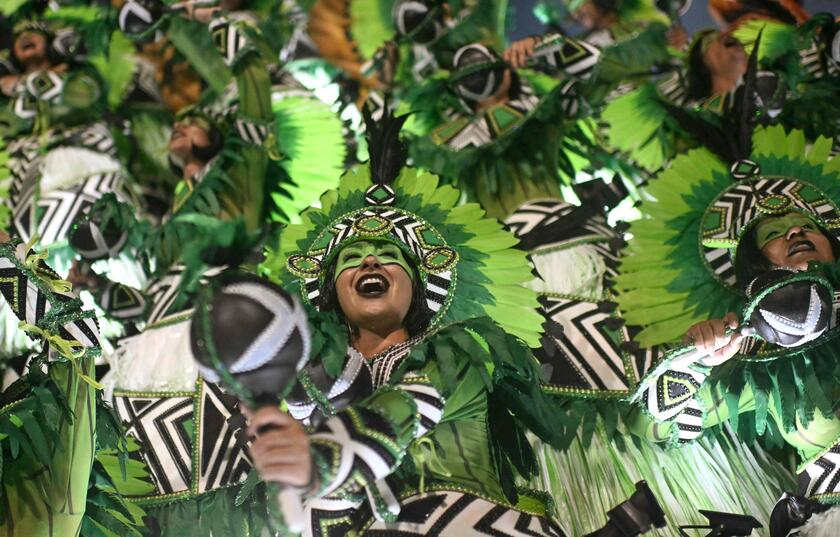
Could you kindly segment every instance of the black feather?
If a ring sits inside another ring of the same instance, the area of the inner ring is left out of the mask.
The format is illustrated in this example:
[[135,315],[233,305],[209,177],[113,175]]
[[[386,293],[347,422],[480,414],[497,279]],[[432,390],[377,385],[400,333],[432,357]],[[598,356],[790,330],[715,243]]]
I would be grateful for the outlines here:
[[368,106],[363,107],[363,115],[366,127],[371,176],[374,183],[381,184],[389,184],[397,177],[406,163],[407,155],[407,147],[399,137],[400,130],[407,119],[408,115],[396,117],[385,102],[385,113],[379,121],[374,121]]
[[732,113],[727,115],[730,121],[737,121],[737,124],[733,124],[735,136],[733,142],[734,157],[731,162],[747,158],[752,150],[752,136],[755,123],[754,119],[756,107],[756,79],[758,67],[758,52],[760,48],[761,30],[755,41],[748,63],[747,70],[744,76],[744,84],[737,93]]
[[702,114],[672,104],[666,100],[661,100],[662,105],[676,121],[680,128],[687,132],[701,144],[726,162],[731,161],[732,154],[730,145],[727,141],[727,136],[724,129],[718,124]]

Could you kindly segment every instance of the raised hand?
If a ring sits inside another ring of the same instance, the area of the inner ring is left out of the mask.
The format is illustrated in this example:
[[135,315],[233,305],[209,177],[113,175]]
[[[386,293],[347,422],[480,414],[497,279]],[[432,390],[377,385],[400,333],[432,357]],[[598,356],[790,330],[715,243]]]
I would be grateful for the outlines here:
[[743,335],[738,331],[727,332],[727,329],[736,330],[740,323],[738,316],[730,311],[724,318],[705,321],[696,324],[687,331],[683,339],[684,343],[694,344],[697,349],[709,355],[701,361],[704,365],[713,366],[723,363],[735,355],[739,348]]
[[511,45],[502,55],[503,59],[509,64],[511,68],[517,69],[523,67],[534,52],[534,48],[537,43],[537,39],[533,37],[529,37],[512,43]]

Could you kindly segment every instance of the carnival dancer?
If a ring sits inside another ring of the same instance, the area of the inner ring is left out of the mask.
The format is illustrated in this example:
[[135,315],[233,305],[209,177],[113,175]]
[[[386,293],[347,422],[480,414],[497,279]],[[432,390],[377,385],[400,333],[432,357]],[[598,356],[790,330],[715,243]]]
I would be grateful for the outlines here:
[[655,443],[630,439],[633,407],[629,401],[637,384],[657,361],[657,348],[641,348],[630,343],[638,328],[627,326],[615,308],[613,282],[616,277],[627,224],[609,225],[605,213],[628,195],[618,180],[608,183],[593,181],[573,186],[582,205],[549,199],[531,200],[504,221],[517,236],[537,270],[530,286],[539,293],[540,311],[545,319],[541,346],[533,350],[542,370],[543,389],[568,410],[574,421],[570,420],[568,446],[560,449],[538,442],[534,446],[540,461],[540,475],[534,486],[549,493],[564,516],[559,523],[568,534],[584,535],[602,526],[604,514],[634,491],[634,483],[644,478],[656,495],[670,525],[675,526],[697,520],[697,509],[754,514],[766,524],[775,498],[794,483],[790,473],[759,448],[746,446],[724,431],[714,439],[704,439],[685,449],[667,451]]
[[[270,253],[263,271],[299,296],[309,307],[313,335],[339,351],[318,353],[304,370],[303,398],[289,400],[289,414],[270,406],[258,410],[250,421],[250,432],[258,434],[250,450],[263,479],[301,488],[305,497],[306,535],[387,534],[425,535],[434,530],[443,535],[493,535],[500,531],[513,535],[562,535],[543,499],[515,486],[515,474],[532,474],[536,463],[524,432],[529,429],[550,442],[556,440],[556,414],[539,388],[537,367],[527,345],[536,343],[539,323],[534,293],[521,285],[530,276],[524,253],[510,248],[515,240],[475,204],[458,205],[458,191],[438,184],[435,176],[404,167],[405,153],[396,138],[403,119],[386,118],[384,126],[368,123],[371,164],[348,172],[338,189],[323,195],[320,208],[304,211],[302,223],[284,229],[279,251]],[[308,431],[299,420],[314,425]]]
[[[648,187],[656,201],[643,205],[644,218],[630,227],[634,236],[616,282],[619,305],[628,323],[644,326],[634,339],[644,346],[682,341],[691,345],[674,350],[640,382],[637,392],[641,407],[655,422],[654,426],[640,421],[639,433],[674,445],[692,441],[710,427],[728,420],[742,439],[750,443],[759,436],[782,439],[799,453],[799,494],[813,501],[783,497],[773,514],[772,535],[785,535],[802,525],[802,535],[827,535],[818,527],[831,528],[837,513],[814,502],[830,503],[836,495],[833,460],[840,435],[840,423],[835,416],[838,362],[833,341],[838,333],[831,292],[817,290],[836,285],[836,249],[838,162],[828,158],[831,142],[822,137],[807,145],[803,133],[777,127],[759,128],[752,137],[752,151],[732,164],[701,148],[680,157]],[[807,278],[806,295],[774,304],[761,302],[774,288],[773,280],[793,271],[792,280]],[[741,330],[743,323],[759,327],[767,325],[759,338]]]
[[840,39],[833,15],[822,13],[797,26],[763,17],[752,17],[740,26],[721,31],[708,29],[697,32],[684,58],[676,58],[671,74],[644,84],[609,103],[603,113],[610,145],[626,154],[631,161],[651,172],[657,172],[681,151],[699,142],[690,128],[691,118],[705,119],[723,116],[746,83],[750,55],[755,51],[755,81],[752,86],[761,122],[765,124],[779,123],[789,129],[803,130],[810,139],[820,136],[836,137],[839,112],[833,105],[837,101],[838,49],[831,44]]
[[[143,292],[93,276],[87,280],[97,286],[99,303],[108,314],[123,321],[139,319],[142,330],[121,340],[108,360],[111,370],[102,381],[130,438],[139,446],[134,455],[149,469],[147,478],[130,489],[118,473],[112,475],[119,491],[147,509],[147,521],[153,535],[262,535],[267,523],[267,512],[258,487],[240,488],[252,469],[236,400],[198,374],[189,344],[189,322],[193,309],[193,292],[202,280],[218,272],[223,264],[240,260],[237,253],[255,247],[272,221],[283,221],[311,203],[323,189],[336,183],[344,151],[339,122],[323,103],[310,107],[310,96],[285,94],[281,102],[272,103],[271,79],[260,50],[246,37],[253,28],[245,28],[242,22],[215,16],[208,25],[222,59],[233,72],[235,84],[226,90],[221,101],[181,111],[176,121],[169,142],[170,163],[181,179],[165,221],[161,226],[135,221],[134,215],[122,208],[102,203],[88,221],[96,228],[99,215],[110,214],[129,238],[126,242],[150,260],[151,282]],[[316,158],[326,165],[321,170],[314,165]],[[318,151],[330,152],[324,159]]]
[[[213,246],[218,248],[229,247],[234,238],[221,239],[222,230],[236,230],[236,237],[244,241],[258,236],[265,222],[268,152],[274,145],[269,75],[258,53],[250,49],[229,58],[237,86],[236,98],[221,115],[212,110],[195,107],[182,111],[175,123],[168,147],[172,165],[181,177],[167,218],[161,226],[135,221],[135,214],[118,209],[112,212],[118,228],[131,237],[127,242],[151,262],[150,285],[142,292],[94,276],[88,280],[97,283],[97,297],[104,310],[120,320],[141,319],[142,331],[121,340],[115,352],[107,357],[111,369],[102,381],[131,442],[139,447],[132,455],[146,466],[146,477],[128,484],[117,468],[112,475],[118,491],[148,511],[147,523],[153,535],[260,535],[265,522],[264,506],[256,495],[243,505],[235,504],[236,495],[251,466],[235,418],[238,414],[235,400],[213,384],[201,380],[190,356],[188,329],[191,310],[190,279],[204,275],[206,267],[190,253]],[[236,43],[239,35],[233,26],[221,28]],[[101,212],[112,210],[103,204]]]
[[[106,89],[98,72],[84,57],[84,44],[76,32],[47,19],[24,19],[15,25],[13,53],[9,61],[3,63],[2,89],[7,97],[10,115],[4,123],[3,137],[7,142],[8,168],[11,172],[10,198],[13,230],[25,241],[37,235],[43,245],[52,247],[53,263],[60,257],[62,261],[57,266],[63,273],[68,269],[71,252],[57,247],[65,244],[73,225],[96,200],[111,192],[126,201],[132,199],[127,188],[127,174],[118,157],[116,145],[110,127],[100,116],[106,108]],[[55,15],[61,22],[61,11]]]

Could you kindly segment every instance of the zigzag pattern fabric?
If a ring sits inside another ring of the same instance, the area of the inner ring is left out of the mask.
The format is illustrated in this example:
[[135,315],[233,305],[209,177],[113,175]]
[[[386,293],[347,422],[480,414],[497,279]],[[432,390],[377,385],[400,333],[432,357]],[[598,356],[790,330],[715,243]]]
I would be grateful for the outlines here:
[[247,45],[247,39],[241,33],[234,22],[225,18],[219,18],[211,21],[209,29],[215,45],[227,65],[230,66],[234,63],[238,55]]
[[431,133],[432,140],[436,143],[445,145],[452,150],[460,150],[472,148],[479,148],[490,143],[524,119],[538,104],[539,100],[530,86],[523,82],[521,88],[519,97],[511,100],[505,105],[497,108],[472,120],[465,118],[453,117],[451,123],[445,124]]
[[550,336],[559,353],[551,356],[546,353],[538,353],[544,371],[549,367],[550,375],[547,384],[578,387],[602,391],[621,391],[631,389],[639,377],[629,379],[625,361],[626,355],[619,345],[624,341],[628,341],[629,337],[625,328],[611,328],[613,315],[600,309],[597,303],[578,300],[571,297],[548,296],[541,298],[542,310],[546,317],[560,325],[563,329],[561,334]]
[[449,490],[423,493],[403,500],[401,514],[395,522],[375,522],[365,531],[365,535],[373,537],[408,536],[446,536],[473,537],[499,536],[512,537],[565,537],[563,531],[544,517],[529,514],[470,495]]
[[241,439],[240,429],[245,421],[232,419],[239,414],[237,400],[212,383],[200,381],[194,393],[150,394],[114,391],[114,407],[126,427],[126,433],[135,439],[141,447],[139,455],[147,467],[156,490],[153,494],[143,498],[148,500],[163,495],[192,493],[198,494],[244,481],[251,468],[246,442]]
[[561,34],[551,34],[540,38],[540,44],[535,46],[533,57],[536,62],[545,63],[555,69],[582,79],[589,79],[601,55],[600,49],[584,41],[573,40]]
[[840,493],[840,443],[836,443],[826,452],[808,464],[798,475],[799,491],[812,498],[819,499],[821,496],[828,500]]
[[[41,144],[39,136],[20,139],[9,146],[10,157],[8,165],[13,177],[10,191],[13,219],[16,232],[24,240],[28,240],[37,233],[42,244],[48,245],[66,239],[75,222],[88,210],[91,205],[105,194],[114,192],[121,201],[131,199],[130,193],[126,189],[126,176],[119,170],[86,173],[73,179],[72,183],[55,189],[44,189],[41,179],[46,157],[40,153]],[[115,154],[114,140],[105,124],[97,123],[92,125],[59,133],[51,133],[54,138],[50,142],[56,146],[89,150],[113,158]],[[72,163],[63,163],[68,166]]]

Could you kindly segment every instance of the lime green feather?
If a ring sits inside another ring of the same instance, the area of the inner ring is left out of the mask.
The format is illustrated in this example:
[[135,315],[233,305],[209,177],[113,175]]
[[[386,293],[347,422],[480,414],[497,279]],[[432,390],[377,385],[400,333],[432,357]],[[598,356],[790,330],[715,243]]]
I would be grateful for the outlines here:
[[349,14],[352,20],[351,31],[353,37],[363,58],[371,58],[380,47],[387,41],[393,38],[395,31],[392,16],[392,9],[395,4],[394,0],[355,0],[349,3]]
[[111,35],[107,52],[91,57],[90,61],[97,69],[106,83],[108,93],[107,98],[108,106],[113,109],[117,108],[122,101],[127,87],[131,83],[136,65],[136,61],[134,44],[121,32],[115,31]]
[[733,34],[744,46],[746,52],[750,55],[760,33],[761,39],[759,53],[759,61],[773,61],[787,54],[796,50],[797,31],[795,26],[776,21],[764,19],[754,19],[739,25]]
[[284,214],[295,217],[326,191],[337,186],[341,175],[346,154],[341,119],[328,105],[312,96],[301,95],[283,98],[272,103],[272,109],[275,118],[277,145],[283,158],[279,163],[292,181],[292,185],[284,185],[287,193],[277,201]]
[[660,169],[673,154],[673,143],[668,144],[667,133],[663,132],[663,127],[668,117],[667,110],[659,101],[654,85],[647,84],[608,103],[602,113],[602,118],[608,125],[608,135],[611,146],[629,155],[640,166],[647,170],[652,171]]

